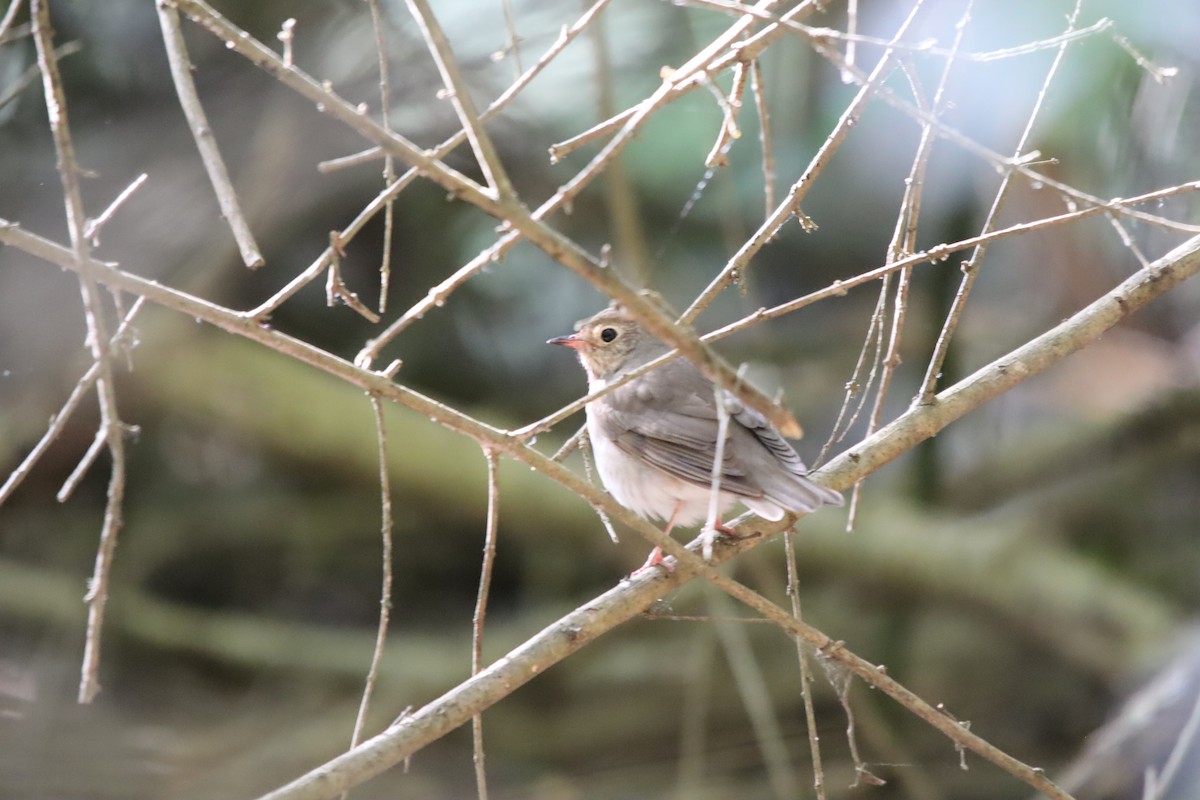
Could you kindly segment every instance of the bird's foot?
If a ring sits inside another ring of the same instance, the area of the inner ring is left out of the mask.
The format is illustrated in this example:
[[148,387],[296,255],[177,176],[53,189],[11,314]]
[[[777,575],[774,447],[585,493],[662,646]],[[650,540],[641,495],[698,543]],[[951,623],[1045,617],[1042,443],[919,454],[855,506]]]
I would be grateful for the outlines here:
[[719,536],[723,535],[736,538],[737,534],[733,529],[725,525],[718,519],[705,525],[701,532],[702,542],[702,554],[705,561],[711,561],[713,554],[713,547],[714,543]]
[[642,575],[656,567],[660,566],[669,573],[673,573],[675,568],[673,564],[665,560],[661,547],[655,547],[651,552],[645,563],[636,570],[631,573],[629,577],[632,578]]

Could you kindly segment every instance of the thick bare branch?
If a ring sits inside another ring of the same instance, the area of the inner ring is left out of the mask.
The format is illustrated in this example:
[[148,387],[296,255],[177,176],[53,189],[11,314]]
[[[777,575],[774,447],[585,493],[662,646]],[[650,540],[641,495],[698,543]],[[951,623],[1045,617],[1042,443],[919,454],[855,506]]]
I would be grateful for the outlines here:
[[[94,261],[90,263],[100,281],[206,321],[287,354],[350,383],[410,407],[542,472],[618,519],[673,557],[678,566],[668,575],[644,575],[624,583],[551,626],[478,675],[369,741],[268,796],[274,799],[331,797],[383,770],[477,714],[596,637],[636,615],[668,589],[699,575],[774,620],[788,631],[800,636],[949,735],[954,741],[992,761],[1052,797],[1065,797],[1044,775],[997,750],[940,711],[925,704],[874,667],[747,588],[728,579],[677,542],[635,516],[573,472],[508,435],[376,374],[276,331],[264,329],[223,308]],[[891,461],[973,409],[1040,372],[1095,339],[1130,314],[1200,270],[1200,236],[1165,255],[1059,325],[936,396],[934,403],[914,408],[813,475],[833,488],[844,488]],[[714,565],[795,523],[794,516],[771,524],[752,517],[738,525],[741,540],[718,543],[713,552]],[[0,240],[69,268],[78,268],[67,249],[0,221]]]

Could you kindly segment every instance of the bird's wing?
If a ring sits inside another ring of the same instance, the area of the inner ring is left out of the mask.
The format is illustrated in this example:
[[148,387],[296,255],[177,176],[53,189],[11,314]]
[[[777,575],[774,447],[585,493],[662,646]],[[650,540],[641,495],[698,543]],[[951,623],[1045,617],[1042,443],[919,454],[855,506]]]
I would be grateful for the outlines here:
[[[660,369],[663,379],[655,381],[636,381],[613,392],[608,402],[594,410],[603,431],[621,450],[650,464],[679,479],[702,486],[711,485],[718,430],[718,419],[711,386],[694,368],[669,370],[671,364]],[[721,465],[721,486],[723,491],[751,498],[763,497],[763,491],[748,478],[746,466],[737,458],[728,443],[738,436],[740,424],[734,414],[729,423],[729,437]]]
[[[681,360],[664,365],[659,371],[665,373],[659,380],[638,380],[613,392],[598,411],[604,432],[622,451],[647,462],[675,477],[704,487],[711,484],[719,421],[713,386],[691,364]],[[842,505],[842,495],[808,480],[806,467],[794,449],[764,417],[725,392],[724,400],[730,416],[721,474],[722,491],[753,499],[764,498],[793,511],[809,511],[821,505]]]
[[[679,364],[668,384],[676,389],[667,396],[646,396],[650,393],[641,387],[639,393],[649,402],[666,404],[683,415],[711,421],[713,426],[712,439],[715,443],[718,414],[712,384],[687,362],[672,362]],[[795,475],[803,477],[807,474],[807,468],[795,450],[763,415],[746,405],[730,392],[722,391],[724,405],[730,415],[730,429],[742,428],[750,434],[778,460],[783,468]]]

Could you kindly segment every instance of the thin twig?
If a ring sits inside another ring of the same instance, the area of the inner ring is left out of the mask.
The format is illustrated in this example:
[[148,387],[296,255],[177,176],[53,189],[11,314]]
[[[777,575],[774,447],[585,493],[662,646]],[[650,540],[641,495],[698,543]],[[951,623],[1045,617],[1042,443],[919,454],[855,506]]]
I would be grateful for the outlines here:
[[[626,168],[624,158],[618,157],[610,163],[602,183],[602,189],[606,213],[620,260],[621,271],[632,284],[646,286],[651,262],[645,227],[644,214],[640,213],[638,194]],[[596,108],[601,118],[610,116],[617,110],[607,22],[604,17],[599,17],[591,27],[590,34],[595,75],[593,82],[596,88]]]
[[[585,475],[589,482],[597,483],[595,472],[595,461],[591,445],[591,441],[585,427],[581,429],[571,440],[577,444],[584,464]],[[607,513],[601,508],[596,507],[595,510],[601,522],[613,543],[619,543],[618,536]],[[552,460],[560,461],[558,453],[556,453]]]
[[[843,112],[836,125],[812,159],[802,175],[792,186],[787,195],[752,236],[739,249],[719,273],[681,316],[680,321],[689,325],[728,285],[743,279],[746,268],[753,256],[776,235],[783,225],[799,211],[800,205],[817,176],[846,139],[893,66],[893,50],[888,49],[883,54],[869,77]],[[917,0],[893,38],[898,41],[903,37],[922,7],[922,1]]]
[[318,172],[325,174],[356,166],[367,164],[386,156],[381,147],[373,146],[357,153],[325,160],[317,163]]
[[[858,28],[858,0],[847,0],[846,47],[845,58],[847,65],[852,66],[856,65],[856,36]],[[853,82],[853,77],[849,72],[844,70],[841,74],[843,82],[847,84]]]
[[[920,138],[905,185],[905,191],[887,254],[889,263],[912,254],[916,246],[916,234],[922,203],[925,178],[935,138],[932,125],[923,124]],[[897,274],[890,332],[885,352],[880,348],[882,360],[879,382],[871,412],[868,418],[867,436],[878,429],[893,375],[900,363],[899,347],[904,323],[912,266],[899,270]],[[944,106],[947,87],[973,8],[973,0],[968,0],[955,26],[955,35],[929,109],[931,117],[937,119]],[[846,527],[852,531],[856,525],[863,484],[859,483],[854,488],[849,504]],[[881,300],[886,303],[890,282],[886,276],[881,285]],[[914,97],[920,99],[921,91],[913,78]]]
[[493,55],[493,60],[498,60],[511,53],[514,65],[515,77],[519,78],[523,71],[520,57],[519,46],[522,39],[517,33],[515,19],[510,0],[501,0],[506,32],[506,40],[504,49],[499,53]]
[[[40,74],[40,68],[35,62],[0,94],[0,110],[18,96],[26,89],[38,82]],[[83,49],[80,42],[69,42],[54,49],[55,57],[58,61]],[[14,0],[15,4],[19,0]]]
[[635,106],[623,111],[566,140],[552,144],[548,150],[551,164],[559,163],[565,157],[576,150],[621,128],[637,111],[639,107]]
[[1194,744],[1200,729],[1200,693],[1198,693],[1185,723],[1180,731],[1160,772],[1147,773],[1145,800],[1163,800],[1177,777],[1180,769],[1194,751]]
[[339,239],[337,231],[332,231],[330,235],[331,242],[330,249],[333,254],[328,270],[326,288],[326,300],[327,306],[332,307],[340,301],[372,323],[379,322],[379,316],[365,305],[357,295],[346,286],[341,275],[340,264],[340,256],[342,252],[342,244]]
[[392,605],[393,577],[392,559],[394,526],[387,449],[387,429],[381,400],[377,395],[371,395],[370,400],[373,412],[379,461],[380,500],[381,506],[381,589],[380,612],[374,649],[351,739],[351,750],[360,743],[373,691],[377,681],[385,649]]
[[730,93],[727,97],[721,89],[705,76],[700,82],[710,90],[722,111],[722,122],[716,139],[705,161],[705,166],[709,168],[728,166],[728,153],[733,143],[741,134],[737,124],[737,117],[741,109],[746,84],[747,74],[746,66],[742,61],[734,66],[733,82]]
[[92,576],[85,599],[88,604],[88,621],[78,698],[81,703],[90,703],[99,691],[99,663],[103,622],[113,555],[121,526],[126,470],[123,426],[118,413],[112,366],[108,351],[109,335],[95,267],[84,232],[86,221],[78,179],[79,169],[71,136],[65,94],[54,51],[48,4],[45,0],[31,0],[31,14],[38,61],[42,74],[45,100],[54,141],[71,245],[70,260],[78,274],[88,335],[87,342],[99,371],[96,380],[100,411],[97,439],[106,445],[112,460],[104,518]]
[[[805,713],[806,729],[813,769],[814,784],[817,800],[825,800],[825,782],[819,740],[819,736],[812,699],[812,681],[805,644],[796,638],[795,643],[799,667],[802,699]],[[787,593],[790,599],[792,616],[798,620],[802,620],[799,579],[796,561],[794,534],[786,531],[784,538],[787,575]]]
[[287,18],[281,24],[280,32],[275,36],[281,43],[283,49],[282,56],[285,64],[290,65],[294,65],[294,49],[296,18]]
[[[0,507],[7,501],[36,464],[62,432],[74,411],[95,382],[100,373],[100,362],[94,362],[78,381],[58,413],[52,416],[46,432],[17,467],[9,475],[4,484],[0,488]],[[145,297],[138,297],[110,339],[108,346],[110,357],[122,344],[133,320],[145,302]]]
[[1161,84],[1178,74],[1178,68],[1172,67],[1163,68],[1155,65],[1134,48],[1127,38],[1118,34],[1114,33],[1112,37],[1114,42],[1124,50],[1135,62],[1139,66],[1146,70],[1157,83]]
[[441,76],[447,92],[475,156],[486,182],[502,205],[508,205],[515,197],[515,193],[493,142],[480,120],[474,103],[444,33],[427,0],[405,0],[420,29]]
[[[455,289],[493,260],[501,258],[521,237],[510,233],[499,241],[486,259],[476,258],[429,293],[425,298],[404,314],[374,341],[380,348],[412,322],[444,300]],[[569,28],[564,28],[556,41],[531,68],[499,96],[478,118],[485,123],[501,110],[591,23],[610,0],[598,0]],[[288,299],[322,273],[332,260],[334,253],[328,248],[317,260],[268,300],[247,315],[259,320],[266,318]],[[362,210],[350,224],[339,233],[340,242],[347,243],[388,203],[422,173],[419,167],[413,167]],[[466,140],[466,132],[461,130],[432,150],[433,158],[440,159]],[[375,148],[347,159],[378,157],[386,151],[382,148]],[[226,22],[215,32],[219,35],[231,35],[231,27]]]
[[22,4],[22,0],[11,0],[9,6],[0,22],[0,42],[8,32],[18,13]]
[[68,501],[103,449],[106,442],[105,430],[101,426],[96,432],[90,445],[56,494],[56,500],[62,504]]
[[[814,466],[823,463],[828,453],[834,445],[840,442],[849,431],[853,420],[859,413],[871,382],[862,379],[870,351],[870,345],[874,340],[873,333],[879,311],[879,300],[871,315],[869,325],[850,377],[844,385],[844,395],[828,437],[814,460]],[[858,403],[853,412],[850,410],[857,398]],[[885,274],[882,279],[887,279]]]
[[100,229],[108,222],[120,207],[148,178],[148,173],[142,173],[113,199],[108,207],[97,217],[88,221],[83,234],[94,246],[98,246]]
[[[482,657],[483,634],[491,582],[496,555],[499,506],[499,495],[497,469],[497,456],[493,450],[484,447],[484,454],[487,461],[488,485],[488,504],[484,546],[479,585],[472,623],[472,652],[471,675],[476,677],[483,668]],[[479,800],[487,800],[488,796],[485,765],[485,756],[481,713],[472,716],[473,761]]]
[[762,166],[764,185],[765,216],[769,216],[775,206],[776,186],[776,174],[765,85],[762,75],[761,60],[755,59],[750,62],[751,86],[759,123],[759,135],[762,158]]
[[[833,442],[840,442],[857,421],[863,410],[877,379],[882,355],[888,292],[892,275],[888,274],[882,277],[880,289],[854,371],[847,385],[847,392],[835,426],[818,459],[818,464]],[[856,487],[850,498],[847,519],[847,530],[852,530],[857,516],[858,491]],[[843,422],[845,411],[850,405],[854,406],[849,418]],[[862,382],[862,370],[869,364],[866,380]],[[856,395],[858,399],[857,405],[851,402]]]
[[251,269],[261,267],[265,262],[242,212],[225,164],[215,141],[214,135],[198,97],[192,75],[192,69],[176,8],[165,0],[155,0],[175,89],[222,212],[238,245],[244,264]]
[[[932,400],[943,369],[950,344],[987,251],[987,243],[982,243],[976,246],[971,256],[961,264],[962,276],[958,289],[938,336],[921,385],[914,398],[915,402],[926,403]],[[1069,43],[1069,39],[1060,45],[1042,83],[1011,160],[1013,164],[1020,163],[1052,82],[1057,73]],[[1013,170],[1005,170],[982,230],[983,234],[990,233],[996,226],[1009,192],[1014,174]],[[1076,0],[1073,11],[1068,17],[1067,28],[1068,34],[1073,30],[1081,10],[1082,0]]]
[[[705,524],[702,530],[704,541],[702,555],[705,560],[711,560],[714,540],[719,536],[718,527],[721,523],[720,519],[721,509],[721,480],[725,467],[725,450],[727,442],[730,417],[730,411],[726,404],[725,393],[718,387],[713,387],[714,404],[717,414],[717,433],[710,475],[709,500]],[[745,364],[739,371],[739,376],[744,372]]]
[[[384,32],[384,23],[379,0],[368,0],[378,59],[381,118],[383,126],[390,131],[390,99],[391,93],[386,42]],[[394,202],[390,198],[384,205],[385,217],[380,272],[380,292],[377,306],[379,314],[386,314],[391,272],[391,261],[394,224]],[[385,187],[391,187],[395,181],[394,157],[389,154],[385,156],[383,176]]]

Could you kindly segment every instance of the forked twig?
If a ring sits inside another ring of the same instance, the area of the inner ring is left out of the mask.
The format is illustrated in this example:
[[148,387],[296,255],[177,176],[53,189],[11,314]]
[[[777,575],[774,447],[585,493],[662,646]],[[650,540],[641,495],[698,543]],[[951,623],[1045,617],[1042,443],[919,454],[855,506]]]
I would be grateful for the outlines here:
[[124,428],[119,417],[111,361],[108,351],[109,336],[97,276],[96,262],[92,259],[85,234],[86,221],[78,179],[79,169],[71,136],[65,94],[54,51],[48,4],[45,0],[31,0],[33,32],[51,130],[54,140],[71,244],[70,261],[78,274],[88,335],[88,345],[98,369],[96,384],[100,413],[97,441],[102,440],[112,459],[104,518],[93,573],[85,599],[88,604],[88,620],[78,697],[81,703],[90,703],[99,691],[99,663],[104,615],[112,560],[121,524],[125,484]]
[[[743,279],[745,270],[751,259],[775,236],[785,223],[799,212],[801,203],[814,182],[815,178],[846,139],[893,65],[893,51],[889,48],[880,58],[871,74],[853,100],[849,103],[832,131],[813,157],[805,171],[793,185],[784,199],[729,261],[682,315],[680,321],[689,325],[723,290],[736,281]],[[918,0],[894,36],[897,41],[902,39],[923,4]]]
[[447,92],[486,181],[502,206],[514,201],[515,194],[507,173],[491,138],[481,122],[473,100],[462,76],[444,33],[426,0],[405,0],[420,29],[441,76]]
[[[976,246],[970,258],[961,264],[963,274],[957,291],[939,334],[920,388],[913,401],[924,403],[930,402],[935,392],[952,339],[987,250],[987,243],[982,243]],[[1069,40],[1064,40],[1060,45],[1042,83],[1023,131],[1018,140],[1012,159],[1013,164],[1020,163],[1051,84],[1063,60]],[[981,232],[987,235],[996,225],[1010,188],[1014,172],[1008,169],[1004,174]],[[1076,0],[1073,11],[1068,17],[1067,33],[1072,33],[1081,10],[1082,0]]]
[[[4,484],[0,486],[0,507],[6,502],[61,433],[81,401],[94,384],[100,373],[100,365],[98,361],[93,363],[75,385],[59,412],[52,416],[46,431],[18,466],[10,472]],[[134,319],[145,303],[145,297],[138,297],[110,339],[108,345],[108,352],[110,356],[118,349],[126,336]]]
[[[935,139],[932,125],[923,124],[920,138],[905,185],[904,194],[887,255],[889,262],[911,255],[916,248],[916,236],[926,174]],[[866,432],[868,436],[878,429],[893,375],[900,362],[899,348],[905,317],[912,266],[898,271],[892,310],[890,332],[885,351],[882,346],[876,351],[881,359],[879,381]],[[974,5],[973,0],[968,0],[955,26],[955,35],[929,109],[931,117],[937,118],[944,107],[947,87]],[[849,504],[846,529],[853,530],[856,525],[863,484],[855,484]],[[881,281],[880,304],[886,308],[890,288],[890,274]],[[913,94],[919,100],[921,96],[920,88],[913,76]]]

